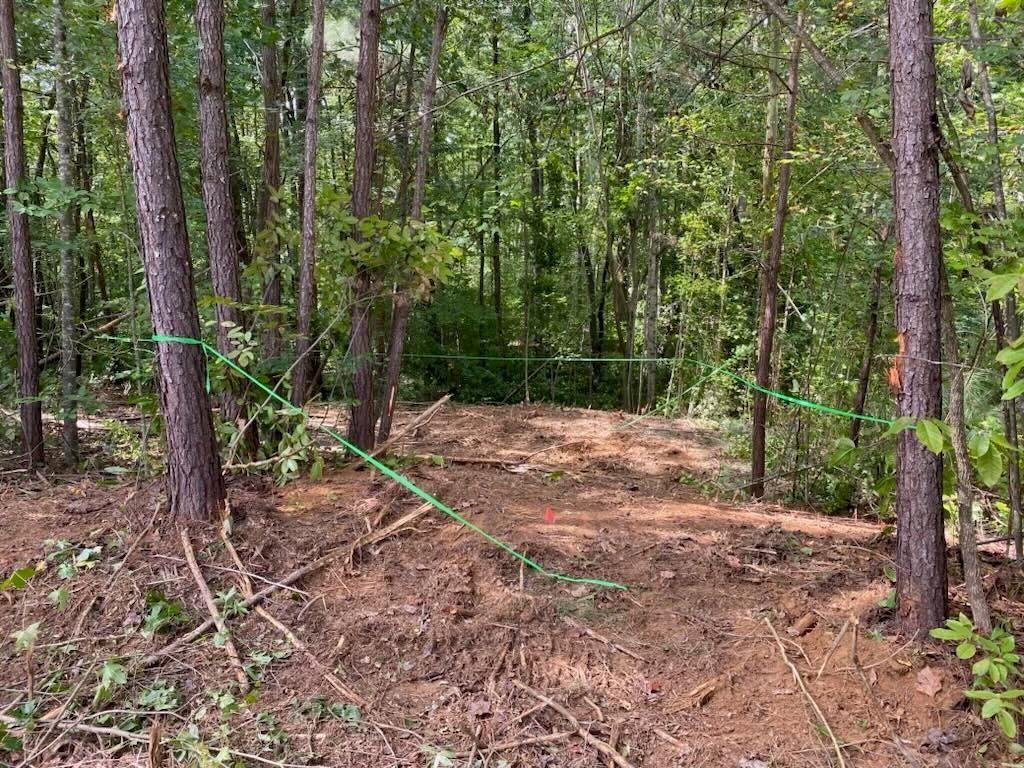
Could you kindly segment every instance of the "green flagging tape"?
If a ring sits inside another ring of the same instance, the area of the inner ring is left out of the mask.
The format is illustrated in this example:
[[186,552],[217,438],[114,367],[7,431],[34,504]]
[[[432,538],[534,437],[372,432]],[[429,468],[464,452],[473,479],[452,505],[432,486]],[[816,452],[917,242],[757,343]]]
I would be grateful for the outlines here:
[[[460,524],[481,536],[490,543],[511,555],[542,575],[555,580],[626,590],[626,586],[615,582],[601,579],[570,576],[550,571],[516,550],[511,546],[469,521],[429,493],[416,485],[405,476],[388,467],[369,454],[362,450],[328,427],[320,424],[319,428],[347,449],[368,463],[383,474],[424,500]],[[172,342],[200,346],[207,356],[213,356],[228,366],[286,408],[291,414],[306,417],[305,412],[283,397],[204,341],[188,337],[155,334],[150,338],[154,342]]]
[[471,361],[529,362],[584,363],[612,362],[643,363],[654,363],[659,364],[685,362],[713,370],[702,381],[720,373],[740,383],[749,388],[788,403],[837,416],[871,422],[889,426],[894,422],[889,419],[836,408],[782,392],[763,387],[724,367],[689,358],[635,358],[613,357],[526,357],[436,354],[407,354],[406,357],[425,359],[447,359]]

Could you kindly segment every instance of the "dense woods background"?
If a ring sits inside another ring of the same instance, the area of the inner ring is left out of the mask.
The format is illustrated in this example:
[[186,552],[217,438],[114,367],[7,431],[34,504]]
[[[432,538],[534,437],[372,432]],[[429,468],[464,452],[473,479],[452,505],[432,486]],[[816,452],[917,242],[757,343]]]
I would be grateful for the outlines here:
[[[890,517],[898,497],[932,547],[926,581],[942,594],[940,491],[948,508],[1019,537],[1018,433],[1023,410],[1017,294],[1020,272],[1024,92],[1021,17],[1013,3],[840,3],[803,5],[680,2],[469,3],[447,9],[424,2],[219,2],[54,0],[52,4],[2,2],[8,217],[0,273],[0,350],[12,364],[0,370],[3,411],[0,436],[11,454],[42,463],[41,411],[60,421],[62,461],[107,466],[107,457],[80,453],[75,417],[99,411],[116,395],[153,419],[146,440],[165,438],[174,507],[191,516],[218,510],[222,492],[218,461],[273,470],[281,483],[324,465],[303,425],[275,406],[251,382],[185,339],[204,339],[257,379],[276,385],[297,404],[323,400],[350,403],[348,439],[365,450],[388,437],[395,399],[512,402],[529,400],[713,418],[734,455],[752,458],[753,476],[709,477],[709,489],[779,494],[834,512],[857,509]],[[844,419],[774,397],[766,389],[882,420]],[[897,444],[909,483],[895,496]],[[146,467],[156,460],[144,444],[135,459]]]

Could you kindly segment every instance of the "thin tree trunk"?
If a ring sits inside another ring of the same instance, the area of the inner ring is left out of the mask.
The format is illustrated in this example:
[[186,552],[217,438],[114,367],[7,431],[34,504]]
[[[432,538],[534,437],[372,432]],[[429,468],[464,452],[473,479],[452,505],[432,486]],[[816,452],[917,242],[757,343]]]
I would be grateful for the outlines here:
[[[1024,398],[1014,398],[1013,401],[1003,401],[1004,434],[1011,447],[1009,454],[1009,485],[1011,513],[1011,529],[1014,541],[1015,557],[1019,562],[1024,556],[1024,528],[1022,520],[1019,460],[1017,450],[1018,444],[1017,415],[1024,417]],[[995,212],[1000,221],[1005,221],[1007,216],[1004,182],[999,142],[1000,130],[986,62],[976,52],[977,81],[986,117],[987,136],[991,155],[991,183]],[[1011,292],[1004,299],[1005,317],[1005,330],[1013,340],[1019,336],[1019,327],[1015,295]],[[976,50],[984,44],[976,0],[968,0],[968,15],[972,44]]]
[[[237,230],[230,187],[225,88],[224,34],[225,15],[224,0],[197,0],[195,19],[199,40],[198,79],[198,106],[202,192],[206,216],[206,238],[213,289],[216,297],[215,312],[217,349],[227,356],[232,352],[231,329],[240,325],[241,319],[238,306],[241,301],[239,266],[239,247],[236,237]],[[234,386],[228,386],[221,397],[222,418],[229,424],[237,425],[241,414],[239,393]]]
[[[264,111],[264,133],[262,183],[259,193],[256,224],[259,242],[265,262],[262,303],[273,308],[281,304],[281,285],[279,243],[277,232],[279,207],[277,200],[281,185],[280,170],[280,116],[281,84],[278,66],[278,52],[276,38],[276,0],[261,0],[261,20],[263,39],[261,50],[262,84]],[[275,313],[264,320],[262,343],[265,357],[269,359],[279,357],[281,353],[280,317]]]
[[[371,186],[374,167],[374,139],[376,82],[378,74],[378,56],[380,9],[379,0],[361,0],[359,57],[356,78],[356,91],[354,165],[352,191],[353,216],[357,220],[353,230],[353,238],[358,242],[361,238],[359,222],[371,214]],[[358,265],[354,282],[350,350],[355,370],[353,386],[354,401],[350,411],[349,440],[362,450],[371,449],[374,443],[373,364],[371,354],[371,338],[369,325],[371,304],[371,278],[369,269],[363,265]]]
[[[447,8],[439,5],[435,14],[431,50],[424,81],[420,111],[419,137],[410,216],[413,222],[421,222],[430,150],[433,107],[436,90],[437,73],[448,22]],[[410,305],[410,299],[407,286],[398,286],[393,297],[392,322],[387,377],[377,441],[383,442],[389,438],[398,390]]]
[[[69,467],[76,467],[79,461],[79,443],[77,425],[77,382],[75,328],[75,286],[78,272],[73,243],[75,232],[75,207],[69,203],[61,213],[59,225],[61,290],[60,343],[62,442],[64,462]],[[74,187],[72,105],[72,97],[69,79],[70,64],[67,51],[62,0],[53,0],[54,30],[53,36],[55,65],[57,70],[55,84],[57,113],[56,118],[56,142],[58,162],[58,178],[62,186],[69,190]]]
[[981,632],[987,634],[991,629],[991,617],[982,581],[977,549],[976,532],[973,517],[973,495],[972,476],[965,423],[964,404],[964,373],[953,318],[952,302],[943,267],[941,320],[942,344],[949,373],[949,406],[947,422],[951,428],[957,491],[957,500],[959,541],[963,565],[963,576],[967,589],[974,625]]
[[[876,265],[872,273],[865,330],[865,346],[859,369],[857,387],[852,407],[852,413],[863,414],[865,408],[869,387],[878,323],[878,313],[881,289],[882,271],[881,265]],[[862,419],[852,419],[850,423],[850,438],[854,445],[858,445],[860,432],[862,425]]]
[[[155,335],[199,339],[200,331],[194,291],[185,216],[171,115],[168,53],[163,0],[120,0],[117,10],[119,56],[127,137],[134,179],[137,216],[150,303],[150,313]],[[216,519],[224,509],[224,491],[208,395],[204,387],[204,363],[202,350],[193,343],[162,341],[156,344],[157,382],[166,443],[167,484],[172,516],[181,521]]]
[[[939,196],[935,67],[932,40],[932,8],[930,0],[889,0],[891,102],[893,119],[892,151],[894,158],[893,184],[896,244],[894,280],[895,314],[898,354],[889,375],[898,392],[898,416],[914,419],[935,418],[940,416],[942,395],[940,368],[934,363],[940,356],[941,250],[938,216]],[[902,632],[917,637],[944,621],[947,589],[941,489],[941,456],[930,451],[909,429],[897,435],[897,619]]]
[[644,338],[643,355],[649,361],[645,363],[646,375],[645,406],[652,409],[656,403],[657,364],[653,361],[657,356],[656,332],[659,303],[659,273],[660,255],[662,247],[658,231],[658,204],[655,194],[651,191],[649,198],[650,220],[648,224],[650,230],[648,240],[648,261],[647,266],[643,331]]
[[[778,276],[783,248],[785,223],[788,210],[788,195],[791,172],[791,162],[783,162],[778,172],[778,185],[771,242],[762,280],[762,311],[758,332],[758,349],[756,373],[756,382],[761,389],[770,387],[771,361],[777,310]],[[766,460],[766,433],[767,393],[755,390],[754,396],[752,430],[753,443],[752,458],[751,493],[754,498],[763,498]],[[795,36],[787,76],[788,91],[783,142],[783,159],[788,161],[795,144],[796,121],[795,117],[801,43],[800,36]],[[797,26],[801,28],[802,20],[798,18]]]
[[291,398],[294,404],[301,407],[306,402],[312,371],[310,352],[312,317],[316,309],[315,270],[315,240],[316,180],[318,121],[324,41],[324,0],[312,0],[312,35],[308,66],[307,93],[304,137],[302,214],[297,323],[296,355]]
[[[17,209],[13,193],[6,196],[8,228],[14,285],[16,334],[18,355],[17,372],[20,417],[25,458],[29,466],[41,466],[45,463],[43,440],[41,403],[39,399],[39,384],[38,351],[36,335],[36,305],[35,282],[27,215]],[[25,181],[25,165],[22,97],[15,28],[13,0],[0,0],[0,71],[3,87],[5,189],[20,189]]]
[[[491,159],[493,176],[494,212],[492,227],[491,260],[493,305],[496,317],[496,328],[498,339],[502,338],[503,330],[500,242],[500,202],[501,170],[500,166],[501,152],[501,136],[498,91],[492,100],[492,127]],[[499,37],[496,19],[495,26],[491,36],[492,58],[492,68],[494,76],[498,76],[499,56]]]

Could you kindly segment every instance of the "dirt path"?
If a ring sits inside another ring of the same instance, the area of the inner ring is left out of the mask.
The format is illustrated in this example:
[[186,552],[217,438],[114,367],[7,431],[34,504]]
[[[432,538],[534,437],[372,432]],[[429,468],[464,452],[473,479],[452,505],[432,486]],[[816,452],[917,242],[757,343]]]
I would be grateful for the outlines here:
[[[555,572],[614,580],[630,586],[627,592],[548,580],[438,513],[423,517],[409,530],[365,550],[348,573],[340,563],[301,583],[303,594],[272,600],[273,610],[347,683],[371,701],[358,728],[328,715],[311,724],[302,703],[333,695],[318,672],[298,653],[265,665],[256,701],[228,718],[236,748],[264,748],[267,716],[288,736],[278,755],[318,765],[466,765],[469,750],[566,730],[566,720],[550,710],[530,710],[537,704],[515,680],[555,698],[635,766],[837,766],[833,745],[785,665],[765,619],[773,624],[840,744],[847,766],[882,767],[902,764],[883,717],[924,765],[971,766],[977,727],[969,716],[953,709],[963,682],[947,657],[917,654],[886,636],[886,546],[875,543],[880,525],[780,509],[709,502],[678,479],[717,473],[724,461],[714,434],[689,422],[651,419],[627,427],[617,414],[539,407],[500,408],[451,406],[398,452],[443,458],[403,465],[402,471],[477,524]],[[331,546],[354,540],[381,511],[393,519],[416,503],[373,472],[346,470],[275,490],[242,482],[232,488],[236,544],[248,570],[261,575],[282,574]],[[112,515],[144,522],[153,491],[117,512],[124,489],[65,491],[42,493],[30,525],[16,527],[0,543],[0,563],[7,567],[39,554],[42,539],[70,521],[66,536],[81,539]],[[225,688],[232,677],[222,653],[203,642],[168,660],[159,674],[176,680],[184,702],[204,697],[213,679]],[[159,582],[196,617],[204,615],[172,541],[152,537],[130,583]],[[605,762],[578,738],[487,752],[488,765],[595,766]],[[870,696],[851,669],[845,641],[820,680],[814,677],[837,632],[850,616],[859,617],[859,656],[869,668]],[[235,621],[236,640],[245,653],[281,648],[266,624],[251,614]],[[122,628],[139,610],[141,595],[124,591],[93,610],[97,624]],[[48,609],[38,596],[28,606],[10,602],[0,615],[9,626]],[[945,755],[919,750],[930,732],[961,739]],[[927,666],[937,673],[943,687],[934,697],[918,691],[917,674]],[[0,659],[0,680],[12,687],[22,676],[16,658]],[[214,588],[228,589],[233,574],[209,571]],[[215,732],[219,717],[210,710],[199,723],[202,733]],[[84,511],[68,511],[75,492]]]

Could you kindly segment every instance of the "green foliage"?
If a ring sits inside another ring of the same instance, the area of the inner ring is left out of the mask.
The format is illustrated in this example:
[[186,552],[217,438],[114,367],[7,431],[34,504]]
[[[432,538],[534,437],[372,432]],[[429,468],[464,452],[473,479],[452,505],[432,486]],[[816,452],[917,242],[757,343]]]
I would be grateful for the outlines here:
[[41,622],[34,622],[21,629],[10,634],[14,641],[15,651],[18,653],[31,652],[38,638],[41,625]]
[[968,698],[981,703],[981,716],[987,719],[994,718],[1004,736],[1010,741],[1016,738],[1019,718],[1024,712],[1020,699],[1024,696],[1024,690],[1017,687],[1020,683],[1019,657],[1015,652],[1015,637],[1000,627],[995,627],[987,636],[978,632],[969,618],[962,613],[956,619],[947,619],[945,627],[935,628],[930,633],[932,637],[956,644],[956,656],[964,661],[974,659],[971,670],[974,677],[972,687],[963,694]]
[[109,698],[116,689],[127,683],[127,669],[118,658],[110,658],[105,661],[97,672],[99,680],[94,692],[93,702],[94,706]]
[[168,598],[164,592],[156,589],[150,589],[145,596],[145,610],[141,630],[142,637],[150,638],[157,634],[171,631],[174,627],[187,622],[189,617],[184,613],[182,604],[178,601]]

